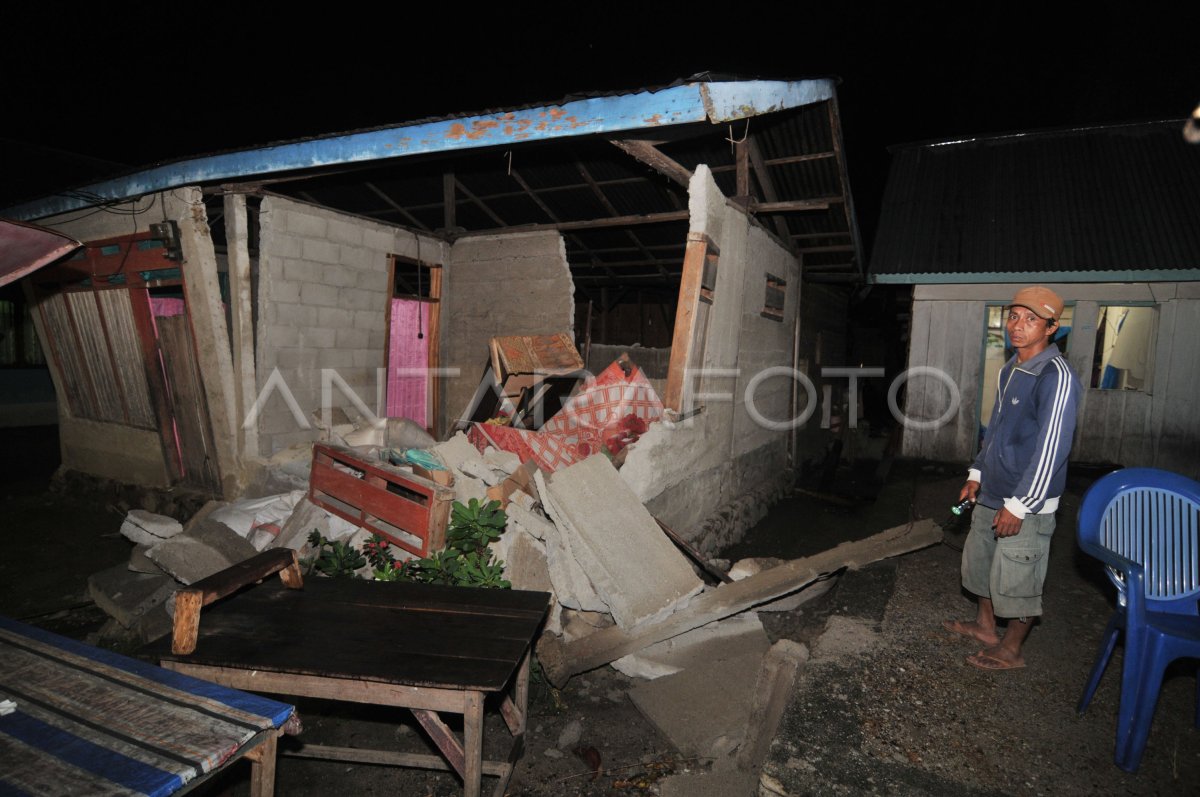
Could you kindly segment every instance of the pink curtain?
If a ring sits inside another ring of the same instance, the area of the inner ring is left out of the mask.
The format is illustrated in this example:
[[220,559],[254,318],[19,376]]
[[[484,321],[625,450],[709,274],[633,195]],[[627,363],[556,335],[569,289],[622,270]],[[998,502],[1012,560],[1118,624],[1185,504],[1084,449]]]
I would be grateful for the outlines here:
[[405,417],[415,421],[424,427],[428,425],[427,411],[428,325],[429,308],[417,300],[393,298],[391,309],[391,322],[388,354],[387,417]]
[[185,314],[186,310],[185,300],[181,298],[159,297],[150,296],[150,301],[153,317],[171,317]]

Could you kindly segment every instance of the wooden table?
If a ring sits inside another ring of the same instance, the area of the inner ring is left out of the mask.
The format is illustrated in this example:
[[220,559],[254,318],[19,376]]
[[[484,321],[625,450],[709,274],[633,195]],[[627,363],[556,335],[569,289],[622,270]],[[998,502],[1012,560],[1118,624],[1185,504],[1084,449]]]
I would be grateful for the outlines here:
[[[402,707],[412,711],[444,756],[307,745],[297,754],[310,757],[442,770],[452,769],[462,777],[467,797],[478,797],[483,773],[500,778],[494,793],[501,796],[524,748],[531,644],[549,606],[548,593],[464,588],[341,579],[308,578],[301,589],[289,589],[274,579],[204,609],[195,653],[174,655],[166,641],[152,648],[164,667],[242,690]],[[501,695],[500,711],[514,740],[506,761],[482,760],[484,701],[491,694]],[[438,712],[462,714],[465,728],[462,741],[442,720]]]
[[275,749],[280,727],[293,715],[293,706],[208,683],[0,617],[0,699],[14,703],[16,709],[0,717],[0,794],[120,794],[167,795],[189,790],[225,765],[244,756],[254,761],[251,793],[267,795],[273,791]]

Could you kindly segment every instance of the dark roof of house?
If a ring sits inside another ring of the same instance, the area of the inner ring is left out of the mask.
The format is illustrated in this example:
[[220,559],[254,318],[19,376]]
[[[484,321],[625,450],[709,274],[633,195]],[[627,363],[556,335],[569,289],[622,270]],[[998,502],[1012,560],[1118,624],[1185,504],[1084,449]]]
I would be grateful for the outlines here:
[[1200,279],[1200,147],[1184,142],[1182,120],[1029,133],[896,147],[869,269],[871,281],[883,283],[998,282],[1036,277],[1046,281],[1072,282]]
[[803,261],[806,280],[862,283],[864,271],[842,142],[834,80],[740,81],[704,74],[664,87],[569,97],[559,103],[446,117],[275,144],[160,164],[94,185],[60,193],[8,209],[15,218],[34,218],[112,202],[179,185],[201,185],[210,191],[214,238],[219,241],[222,191],[269,192],[452,239],[464,235],[531,229],[560,229],[577,287],[587,294],[602,287],[635,288],[672,295],[678,290],[688,223],[687,180],[699,163],[708,164],[722,193],[740,203]]

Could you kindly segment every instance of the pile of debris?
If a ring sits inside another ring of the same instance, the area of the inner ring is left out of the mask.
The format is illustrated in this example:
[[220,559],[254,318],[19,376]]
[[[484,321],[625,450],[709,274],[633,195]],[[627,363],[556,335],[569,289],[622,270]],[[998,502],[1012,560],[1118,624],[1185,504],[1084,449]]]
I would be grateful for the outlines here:
[[[120,627],[148,640],[170,632],[170,597],[180,584],[190,584],[270,547],[288,547],[309,555],[310,532],[360,548],[375,533],[390,541],[397,559],[425,556],[443,547],[451,501],[499,501],[507,514],[507,529],[492,548],[513,588],[546,591],[553,597],[549,618],[537,645],[537,656],[548,681],[560,687],[573,675],[610,663],[628,676],[647,679],[630,693],[638,708],[684,753],[714,760],[714,771],[743,777],[758,768],[807,650],[786,639],[771,645],[756,612],[789,610],[829,589],[833,573],[934,544],[942,534],[929,520],[911,524],[801,560],[745,560],[724,571],[651,515],[619,473],[620,458],[607,445],[585,456],[587,433],[579,432],[566,454],[561,439],[592,406],[587,397],[560,410],[573,421],[516,434],[516,427],[478,422],[438,444],[410,421],[353,434],[345,429],[328,430],[341,445],[315,443],[310,459],[291,458],[290,479],[307,481],[306,489],[229,504],[212,502],[185,524],[138,510],[129,513],[122,531],[135,545],[129,563],[92,576],[91,594]],[[608,380],[637,385],[632,403],[604,408],[605,430],[634,428],[626,419],[652,411],[635,369],[616,362]],[[599,383],[605,396],[603,375],[575,393],[577,399]]]

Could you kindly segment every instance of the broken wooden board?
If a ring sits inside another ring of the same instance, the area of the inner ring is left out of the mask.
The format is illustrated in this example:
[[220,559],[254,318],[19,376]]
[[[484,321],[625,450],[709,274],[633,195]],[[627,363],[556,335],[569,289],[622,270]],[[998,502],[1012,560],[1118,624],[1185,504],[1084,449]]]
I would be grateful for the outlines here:
[[737,753],[736,764],[739,769],[757,773],[760,768],[792,694],[798,669],[809,659],[808,649],[804,645],[789,639],[781,639],[774,644],[766,654],[757,681],[744,740]]
[[885,531],[862,540],[845,543],[814,556],[793,560],[772,569],[733,583],[724,585],[693,598],[686,607],[666,617],[629,631],[614,626],[569,643],[546,636],[538,643],[539,659],[548,678],[554,686],[562,686],[572,675],[595,668],[650,645],[795,591],[826,574],[844,567],[854,568],[937,544],[942,538],[942,530],[928,518]]

